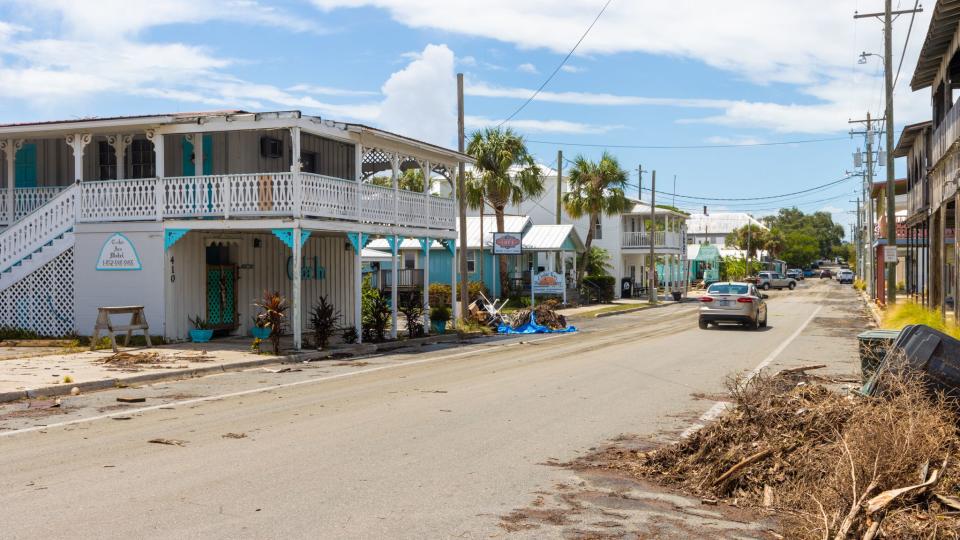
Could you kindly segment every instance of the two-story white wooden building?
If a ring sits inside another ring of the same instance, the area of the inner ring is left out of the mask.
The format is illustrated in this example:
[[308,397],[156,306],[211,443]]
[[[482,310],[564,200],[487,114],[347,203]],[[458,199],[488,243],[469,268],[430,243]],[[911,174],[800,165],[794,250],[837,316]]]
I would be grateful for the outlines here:
[[[0,325],[29,329],[44,335],[91,334],[99,306],[143,305],[151,332],[175,341],[188,338],[188,317],[201,316],[227,333],[245,334],[256,311],[252,304],[266,290],[283,292],[291,304],[290,329],[298,349],[309,309],[322,294],[341,312],[342,324],[360,329],[361,251],[371,238],[384,237],[396,246],[406,237],[441,242],[455,250],[455,170],[470,158],[457,152],[363,125],[335,122],[290,111],[262,113],[219,111],[0,125],[0,177],[3,187],[0,208]],[[424,193],[399,189],[396,178],[411,167],[425,176]],[[368,182],[376,174],[393,177],[393,188]],[[430,187],[439,183],[449,186],[430,193]]]

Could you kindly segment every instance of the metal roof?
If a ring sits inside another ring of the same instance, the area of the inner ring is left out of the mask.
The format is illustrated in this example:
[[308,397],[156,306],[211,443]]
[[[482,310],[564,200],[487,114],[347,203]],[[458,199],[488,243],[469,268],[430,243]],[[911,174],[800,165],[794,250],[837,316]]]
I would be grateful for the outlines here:
[[[635,199],[631,199],[634,204],[632,208],[624,214],[635,214],[650,215],[650,204],[642,201],[638,201]],[[665,208],[658,204],[655,210],[655,215],[659,216],[664,215],[669,215],[684,218],[688,218],[689,214]]]
[[939,70],[944,55],[948,50],[960,21],[960,0],[937,0],[911,82],[911,89],[915,91],[932,85]]
[[[467,216],[467,246],[471,249],[480,249],[480,229],[481,222],[479,216]],[[531,223],[529,216],[505,215],[504,220],[504,232],[524,233]],[[496,216],[484,216],[483,222],[484,246],[489,248],[492,244],[493,232],[497,232]],[[407,238],[402,240],[398,249],[402,250],[415,249],[420,249],[421,247],[418,239]],[[368,246],[374,249],[390,251],[389,245],[386,239],[380,238],[371,241]],[[444,247],[436,241],[432,244],[431,249],[440,249]],[[459,231],[459,218],[456,224],[457,231]],[[456,240],[458,244],[460,237],[458,233]]]
[[907,156],[909,151],[912,147],[917,137],[922,133],[924,129],[928,129],[932,127],[932,121],[927,121],[904,126],[894,151],[894,157],[903,157]]
[[698,234],[706,234],[715,235],[726,234],[749,223],[760,227],[765,230],[768,229],[761,222],[746,213],[719,213],[703,214],[692,214],[687,221],[687,232],[689,235]]
[[390,261],[392,258],[391,254],[388,252],[381,251],[367,247],[361,251],[361,255],[362,259],[370,261]]
[[573,245],[573,251],[582,252],[584,249],[584,245],[572,224],[554,224],[552,225],[533,225],[523,233],[522,242],[522,250],[527,251],[557,251],[570,250],[569,246]]

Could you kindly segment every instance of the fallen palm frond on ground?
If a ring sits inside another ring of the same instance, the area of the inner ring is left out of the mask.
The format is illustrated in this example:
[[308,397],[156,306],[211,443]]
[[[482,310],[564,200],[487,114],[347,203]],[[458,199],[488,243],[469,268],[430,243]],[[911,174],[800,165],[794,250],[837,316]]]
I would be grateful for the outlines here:
[[786,538],[960,538],[960,496],[960,447],[954,410],[943,398],[931,397],[919,379],[902,375],[887,384],[884,395],[873,397],[839,394],[795,371],[772,376],[761,374],[748,381],[736,381],[731,385],[733,406],[714,423],[671,446],[649,452],[623,453],[613,467],[674,486],[708,499],[721,499],[735,504],[768,507],[780,511]]

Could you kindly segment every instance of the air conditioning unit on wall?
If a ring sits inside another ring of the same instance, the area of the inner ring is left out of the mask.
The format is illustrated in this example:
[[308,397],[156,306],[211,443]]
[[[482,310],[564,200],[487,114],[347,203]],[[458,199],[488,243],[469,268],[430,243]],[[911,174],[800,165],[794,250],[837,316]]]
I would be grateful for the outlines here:
[[262,156],[268,158],[280,158],[283,154],[283,140],[275,138],[263,136],[260,140],[260,148]]

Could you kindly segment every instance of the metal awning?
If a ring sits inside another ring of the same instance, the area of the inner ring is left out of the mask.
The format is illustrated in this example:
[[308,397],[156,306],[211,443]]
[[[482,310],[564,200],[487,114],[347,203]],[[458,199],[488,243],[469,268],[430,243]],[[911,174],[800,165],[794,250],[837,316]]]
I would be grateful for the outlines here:
[[937,0],[928,29],[911,82],[911,90],[916,91],[931,86],[935,79],[942,62],[942,58],[947,52],[960,22],[960,0]]
[[585,247],[574,227],[570,224],[552,225],[532,225],[522,236],[522,250],[526,252],[539,252],[544,251],[548,252],[569,251],[583,252]]
[[926,129],[932,128],[932,121],[927,121],[904,126],[896,146],[893,153],[894,157],[906,157],[913,145],[917,137]]

